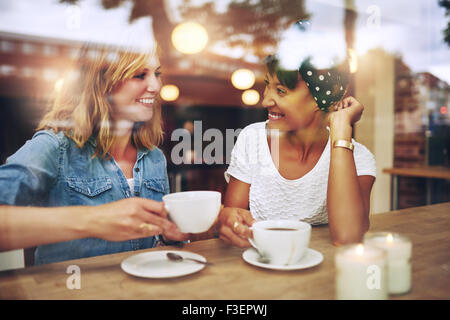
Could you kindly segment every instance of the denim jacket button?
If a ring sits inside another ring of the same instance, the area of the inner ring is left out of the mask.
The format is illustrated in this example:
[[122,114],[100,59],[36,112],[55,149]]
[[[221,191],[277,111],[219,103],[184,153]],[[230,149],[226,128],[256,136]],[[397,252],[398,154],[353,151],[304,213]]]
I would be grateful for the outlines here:
[[141,170],[138,168],[133,169],[136,171],[134,172],[139,172]]
[[135,192],[135,196],[140,196],[140,192]]

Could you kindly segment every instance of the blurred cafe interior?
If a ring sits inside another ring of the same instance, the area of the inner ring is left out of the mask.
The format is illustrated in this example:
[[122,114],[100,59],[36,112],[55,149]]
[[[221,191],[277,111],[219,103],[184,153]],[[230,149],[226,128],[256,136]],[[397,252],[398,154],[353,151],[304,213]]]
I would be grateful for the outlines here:
[[[212,164],[204,161],[194,148],[182,156],[190,159],[181,164],[173,163],[171,153],[178,140],[173,140],[172,131],[181,128],[192,134],[203,134],[209,129],[218,129],[226,138],[228,129],[236,130],[267,119],[267,112],[261,105],[264,82],[263,58],[275,51],[283,31],[295,21],[307,18],[329,37],[342,40],[352,59],[351,85],[348,91],[365,106],[363,117],[355,126],[354,138],[365,145],[375,156],[377,167],[377,179],[372,191],[371,214],[392,210],[450,201],[450,116],[449,112],[450,40],[446,10],[438,1],[303,0],[219,1],[158,0],[154,1],[122,0],[57,0],[34,1],[0,1],[0,160],[1,164],[31,137],[54,92],[60,89],[62,77],[77,56],[78,49],[87,42],[121,46],[123,38],[137,45],[154,41],[160,46],[164,88],[161,92],[165,137],[162,147],[167,159],[171,192],[194,190],[215,190],[225,194],[226,186],[224,175],[231,150],[226,148],[214,156],[222,159]],[[18,267],[27,265],[27,254],[19,250],[7,260]],[[232,78],[236,71],[243,69],[250,74],[250,81],[246,83],[246,74],[240,78],[244,84],[235,83]],[[175,29],[180,32],[179,39],[189,39],[187,49],[176,43]],[[318,37],[316,41],[323,41],[325,51],[331,39]],[[202,151],[212,142],[204,137]],[[188,28],[183,35],[182,26]]]

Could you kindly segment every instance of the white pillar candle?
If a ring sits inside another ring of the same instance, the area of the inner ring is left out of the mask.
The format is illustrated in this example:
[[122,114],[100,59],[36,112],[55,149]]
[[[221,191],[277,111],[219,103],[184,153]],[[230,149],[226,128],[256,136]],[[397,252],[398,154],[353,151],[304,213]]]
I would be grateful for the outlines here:
[[410,261],[412,250],[412,245],[410,240],[406,237],[395,233],[381,232],[377,233],[367,233],[364,237],[364,244],[374,246],[383,249],[387,252],[388,262],[388,286],[390,294],[403,294],[409,292],[411,288],[411,266]]
[[336,277],[336,298],[340,300],[378,300],[387,299],[387,259],[386,252],[381,249],[361,244],[340,247],[335,255]]

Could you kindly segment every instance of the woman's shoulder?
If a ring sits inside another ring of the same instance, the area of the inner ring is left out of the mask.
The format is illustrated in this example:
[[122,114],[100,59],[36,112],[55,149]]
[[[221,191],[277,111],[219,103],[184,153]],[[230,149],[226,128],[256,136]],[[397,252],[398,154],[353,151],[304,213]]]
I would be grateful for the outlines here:
[[150,149],[144,148],[139,151],[142,152],[153,162],[167,161],[166,160],[166,158],[162,150],[159,148],[155,146],[154,147]]
[[252,123],[243,128],[243,131],[258,130],[265,129],[266,125],[266,122],[264,121],[262,122],[260,122]]
[[266,127],[266,122],[257,122],[248,125],[241,130],[239,134],[239,136],[245,137],[248,138],[254,138],[260,134],[261,134],[262,131],[265,131]]
[[40,130],[33,135],[31,139],[27,140],[23,146],[7,159],[7,162],[22,162],[25,158],[30,159],[34,159],[30,161],[38,161],[35,159],[57,159],[57,155],[59,155],[61,149],[65,144],[65,138],[63,133],[57,133],[52,130]]
[[52,129],[46,129],[44,130],[40,130],[36,132],[33,136],[31,140],[32,143],[44,146],[57,148],[63,145],[67,145],[68,139],[64,134],[63,132],[56,132]]
[[33,139],[39,137],[39,139],[53,140],[59,143],[69,140],[69,138],[65,135],[63,131],[59,131],[57,132],[52,129],[43,129],[45,130],[40,130],[35,133],[32,138]]

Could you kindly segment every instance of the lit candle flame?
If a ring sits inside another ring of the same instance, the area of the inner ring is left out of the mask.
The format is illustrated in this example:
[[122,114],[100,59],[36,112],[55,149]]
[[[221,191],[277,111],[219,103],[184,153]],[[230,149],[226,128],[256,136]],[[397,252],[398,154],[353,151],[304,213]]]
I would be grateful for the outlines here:
[[357,255],[361,255],[359,256],[363,255],[364,251],[364,246],[362,244],[358,244],[360,245],[357,245],[356,250]]
[[389,233],[386,238],[387,242],[387,243],[392,244],[393,242],[393,235]]

